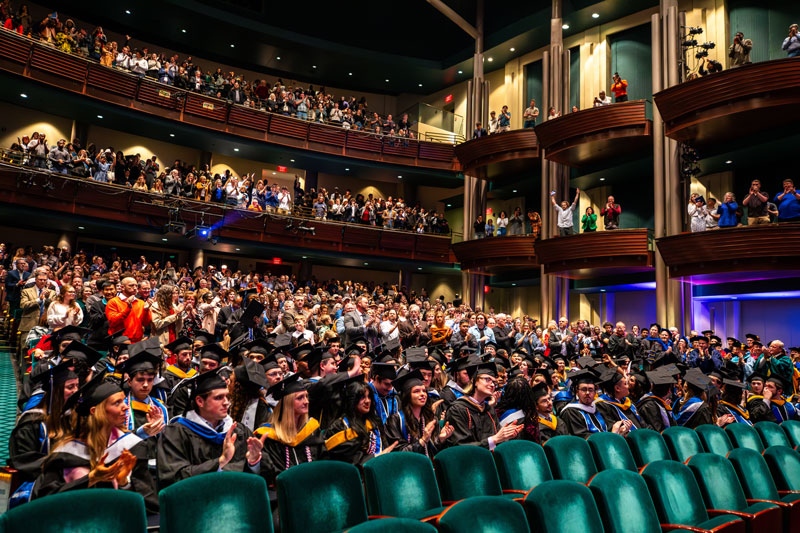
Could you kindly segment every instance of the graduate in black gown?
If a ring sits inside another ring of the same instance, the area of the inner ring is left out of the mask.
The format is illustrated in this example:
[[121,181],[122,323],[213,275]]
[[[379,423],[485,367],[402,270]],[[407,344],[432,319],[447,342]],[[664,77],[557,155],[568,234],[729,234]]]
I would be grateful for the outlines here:
[[[167,405],[171,417],[180,416],[193,408],[191,400],[192,387],[195,379],[198,375],[180,380],[171,390],[167,401]],[[227,360],[228,352],[218,344],[211,343],[200,346],[197,352],[199,355],[199,374],[218,370],[224,363]],[[180,353],[184,352],[181,345]]]
[[729,422],[720,427],[724,427],[730,423],[743,423],[753,427],[753,423],[746,408],[741,406],[743,396],[746,385],[740,381],[725,378],[722,385],[721,398],[717,410],[718,417],[722,417],[728,415],[733,418],[728,418]]
[[673,405],[673,413],[677,425],[683,426],[693,429],[702,424],[715,424],[717,419],[716,414],[707,401],[708,397],[707,392],[711,382],[699,369],[691,368],[683,378],[683,397]]
[[407,451],[424,454],[432,458],[450,436],[455,428],[449,423],[440,429],[436,415],[433,411],[422,375],[418,369],[398,376],[393,382],[393,386],[400,392],[401,400],[401,406],[398,412],[389,417],[384,429],[386,445],[393,446],[395,451]]
[[596,407],[608,425],[612,425],[618,421],[626,421],[631,423],[630,430],[648,428],[640,417],[637,409],[629,395],[628,377],[621,373],[616,369],[607,369],[600,378],[605,392],[596,399]]
[[533,386],[531,393],[533,401],[536,407],[539,433],[539,443],[543,444],[552,437],[568,434],[567,428],[565,422],[553,413],[553,401],[551,391],[545,382],[541,382]]
[[646,372],[646,376],[650,385],[650,390],[643,394],[637,403],[637,409],[640,417],[649,428],[659,432],[676,425],[672,410],[671,398],[672,394],[672,388],[675,383],[674,376],[660,370]]
[[175,417],[160,435],[157,452],[157,462],[159,485],[162,489],[178,481],[197,475],[218,471],[259,472],[260,468],[262,442],[255,438],[241,424],[236,424],[228,414],[230,403],[227,383],[219,374],[218,369],[200,374],[193,379],[190,398],[192,408],[183,416]]
[[465,391],[465,395],[455,401],[446,412],[446,421],[454,427],[453,432],[446,441],[446,446],[465,445],[477,445],[493,450],[496,445],[508,440],[514,439],[524,427],[521,423],[514,423],[501,427],[496,413],[491,401],[496,392],[497,382],[496,364],[492,363],[483,363],[467,368],[472,373],[471,384]]
[[521,375],[517,375],[511,378],[504,388],[502,396],[497,405],[497,410],[501,427],[517,422],[523,425],[523,430],[517,435],[516,440],[527,440],[540,443],[539,418],[531,387],[526,378]]
[[564,406],[560,413],[560,417],[564,420],[569,434],[583,438],[587,438],[593,433],[609,431],[623,435],[628,433],[633,423],[620,420],[613,424],[607,423],[595,404],[597,377],[593,371],[584,369],[571,375],[570,380],[575,396],[575,401],[571,402]]
[[386,447],[383,435],[383,429],[377,416],[373,402],[371,392],[362,375],[356,375],[345,388],[343,395],[343,406],[344,414],[336,420],[325,431],[325,445],[329,459],[341,461],[356,465],[362,465],[371,458],[382,453]]
[[258,363],[249,359],[244,359],[241,365],[235,368],[229,384],[229,388],[231,395],[231,405],[230,414],[234,421],[241,423],[250,433],[267,422],[271,409],[265,400],[262,391],[269,386],[265,374],[264,367]]
[[35,482],[32,494],[34,499],[66,491],[87,488],[108,488],[131,489],[130,476],[137,460],[129,450],[143,440],[137,434],[124,432],[128,409],[125,403],[125,394],[116,384],[104,381],[104,373],[99,373],[67,400],[65,409],[73,409],[71,431],[53,445],[53,449],[44,461],[41,473]]
[[261,474],[273,486],[277,475],[295,465],[321,459],[326,455],[325,447],[318,420],[309,417],[309,404],[307,384],[301,380],[299,374],[292,374],[268,389],[268,394],[277,401],[269,422],[256,430],[254,435],[264,440],[261,464]]
[[165,383],[166,388],[171,392],[182,380],[196,376],[198,372],[192,365],[192,342],[190,337],[182,336],[177,338],[172,342],[164,346],[168,356],[171,356],[175,362],[167,367],[162,373]]

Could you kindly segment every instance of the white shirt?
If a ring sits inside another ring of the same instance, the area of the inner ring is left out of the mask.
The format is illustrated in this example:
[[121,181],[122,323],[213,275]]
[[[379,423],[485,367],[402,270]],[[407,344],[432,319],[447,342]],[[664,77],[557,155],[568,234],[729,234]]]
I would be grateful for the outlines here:
[[62,303],[56,302],[52,302],[47,310],[47,322],[51,329],[58,329],[70,325],[77,325],[81,323],[83,319],[83,313],[80,307],[77,307],[77,312],[73,313],[69,313],[70,308]]
[[573,227],[573,212],[576,206],[573,202],[567,209],[563,209],[560,205],[557,204],[554,206],[558,213],[558,219],[557,226],[563,228]]
[[278,208],[280,209],[289,210],[290,208],[289,202],[291,201],[291,197],[290,193],[286,192],[280,192],[278,195],[279,204]]
[[608,96],[606,96],[604,100],[598,97],[598,101],[594,102],[594,107],[599,107],[609,105],[612,103],[612,99]]

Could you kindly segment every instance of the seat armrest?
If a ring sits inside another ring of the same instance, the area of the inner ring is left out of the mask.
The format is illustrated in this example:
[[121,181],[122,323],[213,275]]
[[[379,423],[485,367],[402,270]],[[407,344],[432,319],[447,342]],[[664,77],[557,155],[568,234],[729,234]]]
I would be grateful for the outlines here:
[[791,504],[790,504],[786,502],[778,501],[763,499],[748,499],[746,500],[748,504],[764,502],[765,503],[770,503],[780,507],[791,507]]
[[783,495],[796,494],[800,493],[800,491],[794,490],[778,490],[779,495]]
[[660,526],[662,531],[678,529],[681,529],[698,533],[710,533],[712,531],[692,526],[685,525],[667,524],[662,523]]
[[502,490],[503,494],[520,494],[524,495],[528,493],[528,491],[512,489],[504,489],[506,490]]
[[730,510],[707,509],[708,514],[713,517],[722,515],[727,514],[743,518],[749,519],[753,519],[756,515],[749,513],[742,512]]

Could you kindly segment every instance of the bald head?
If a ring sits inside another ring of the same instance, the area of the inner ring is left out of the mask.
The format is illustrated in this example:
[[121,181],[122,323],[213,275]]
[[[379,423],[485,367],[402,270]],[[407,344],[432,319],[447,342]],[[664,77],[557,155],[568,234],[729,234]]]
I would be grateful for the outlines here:
[[125,297],[128,297],[136,295],[138,291],[138,284],[136,279],[132,277],[126,277],[121,280],[121,284],[122,292]]

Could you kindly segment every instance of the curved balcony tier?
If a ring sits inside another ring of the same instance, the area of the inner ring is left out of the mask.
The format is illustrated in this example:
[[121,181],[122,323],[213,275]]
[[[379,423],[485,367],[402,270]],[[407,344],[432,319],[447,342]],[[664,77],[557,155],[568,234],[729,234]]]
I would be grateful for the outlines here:
[[619,230],[590,232],[542,240],[536,243],[536,253],[546,272],[569,278],[576,279],[649,271],[653,270],[654,258],[651,230],[645,229],[625,229]]
[[713,74],[671,87],[654,95],[654,100],[665,123],[665,133],[670,138],[697,146],[707,146],[746,137],[752,141],[755,132],[794,126],[800,118],[800,57],[796,57],[755,63]]
[[226,101],[161,83],[75,56],[7,31],[0,31],[0,69],[42,83],[121,107],[179,122],[284,147],[387,163],[445,170],[458,170],[459,166],[454,154],[454,147],[450,144],[371,134],[336,126],[306,121],[230,103]]
[[548,160],[574,167],[593,165],[611,160],[619,156],[649,152],[652,146],[652,121],[647,118],[646,109],[647,101],[639,100],[582,110],[543,122],[535,128],[540,147],[545,150],[545,156]]
[[[206,225],[212,227],[214,236],[221,239],[249,241],[267,246],[311,249],[321,252],[373,256],[441,263],[456,262],[450,251],[450,236],[435,235],[383,229],[368,226],[277,215],[240,209],[189,199],[136,191],[128,187],[104,183],[0,163],[0,205],[37,211],[96,219],[101,224],[105,221],[130,225],[145,233],[159,233],[170,220],[170,210],[180,210],[189,230],[201,220]],[[314,228],[313,234],[299,229],[300,224]]]
[[510,270],[538,268],[539,264],[536,257],[535,248],[536,240],[531,236],[504,236],[458,242],[452,245],[453,251],[463,270],[478,270],[491,273]]
[[470,140],[455,147],[455,153],[464,172],[475,173],[480,177],[493,178],[503,175],[520,173],[536,165],[539,157],[539,147],[536,134],[533,129],[524,129],[511,131]]
[[[657,239],[658,250],[669,269],[669,276],[675,278],[694,276],[705,277],[712,281],[727,281],[746,279],[775,278],[800,276],[800,223],[777,224],[745,226],[676,235]],[[714,276],[726,273],[749,273],[749,276]]]

